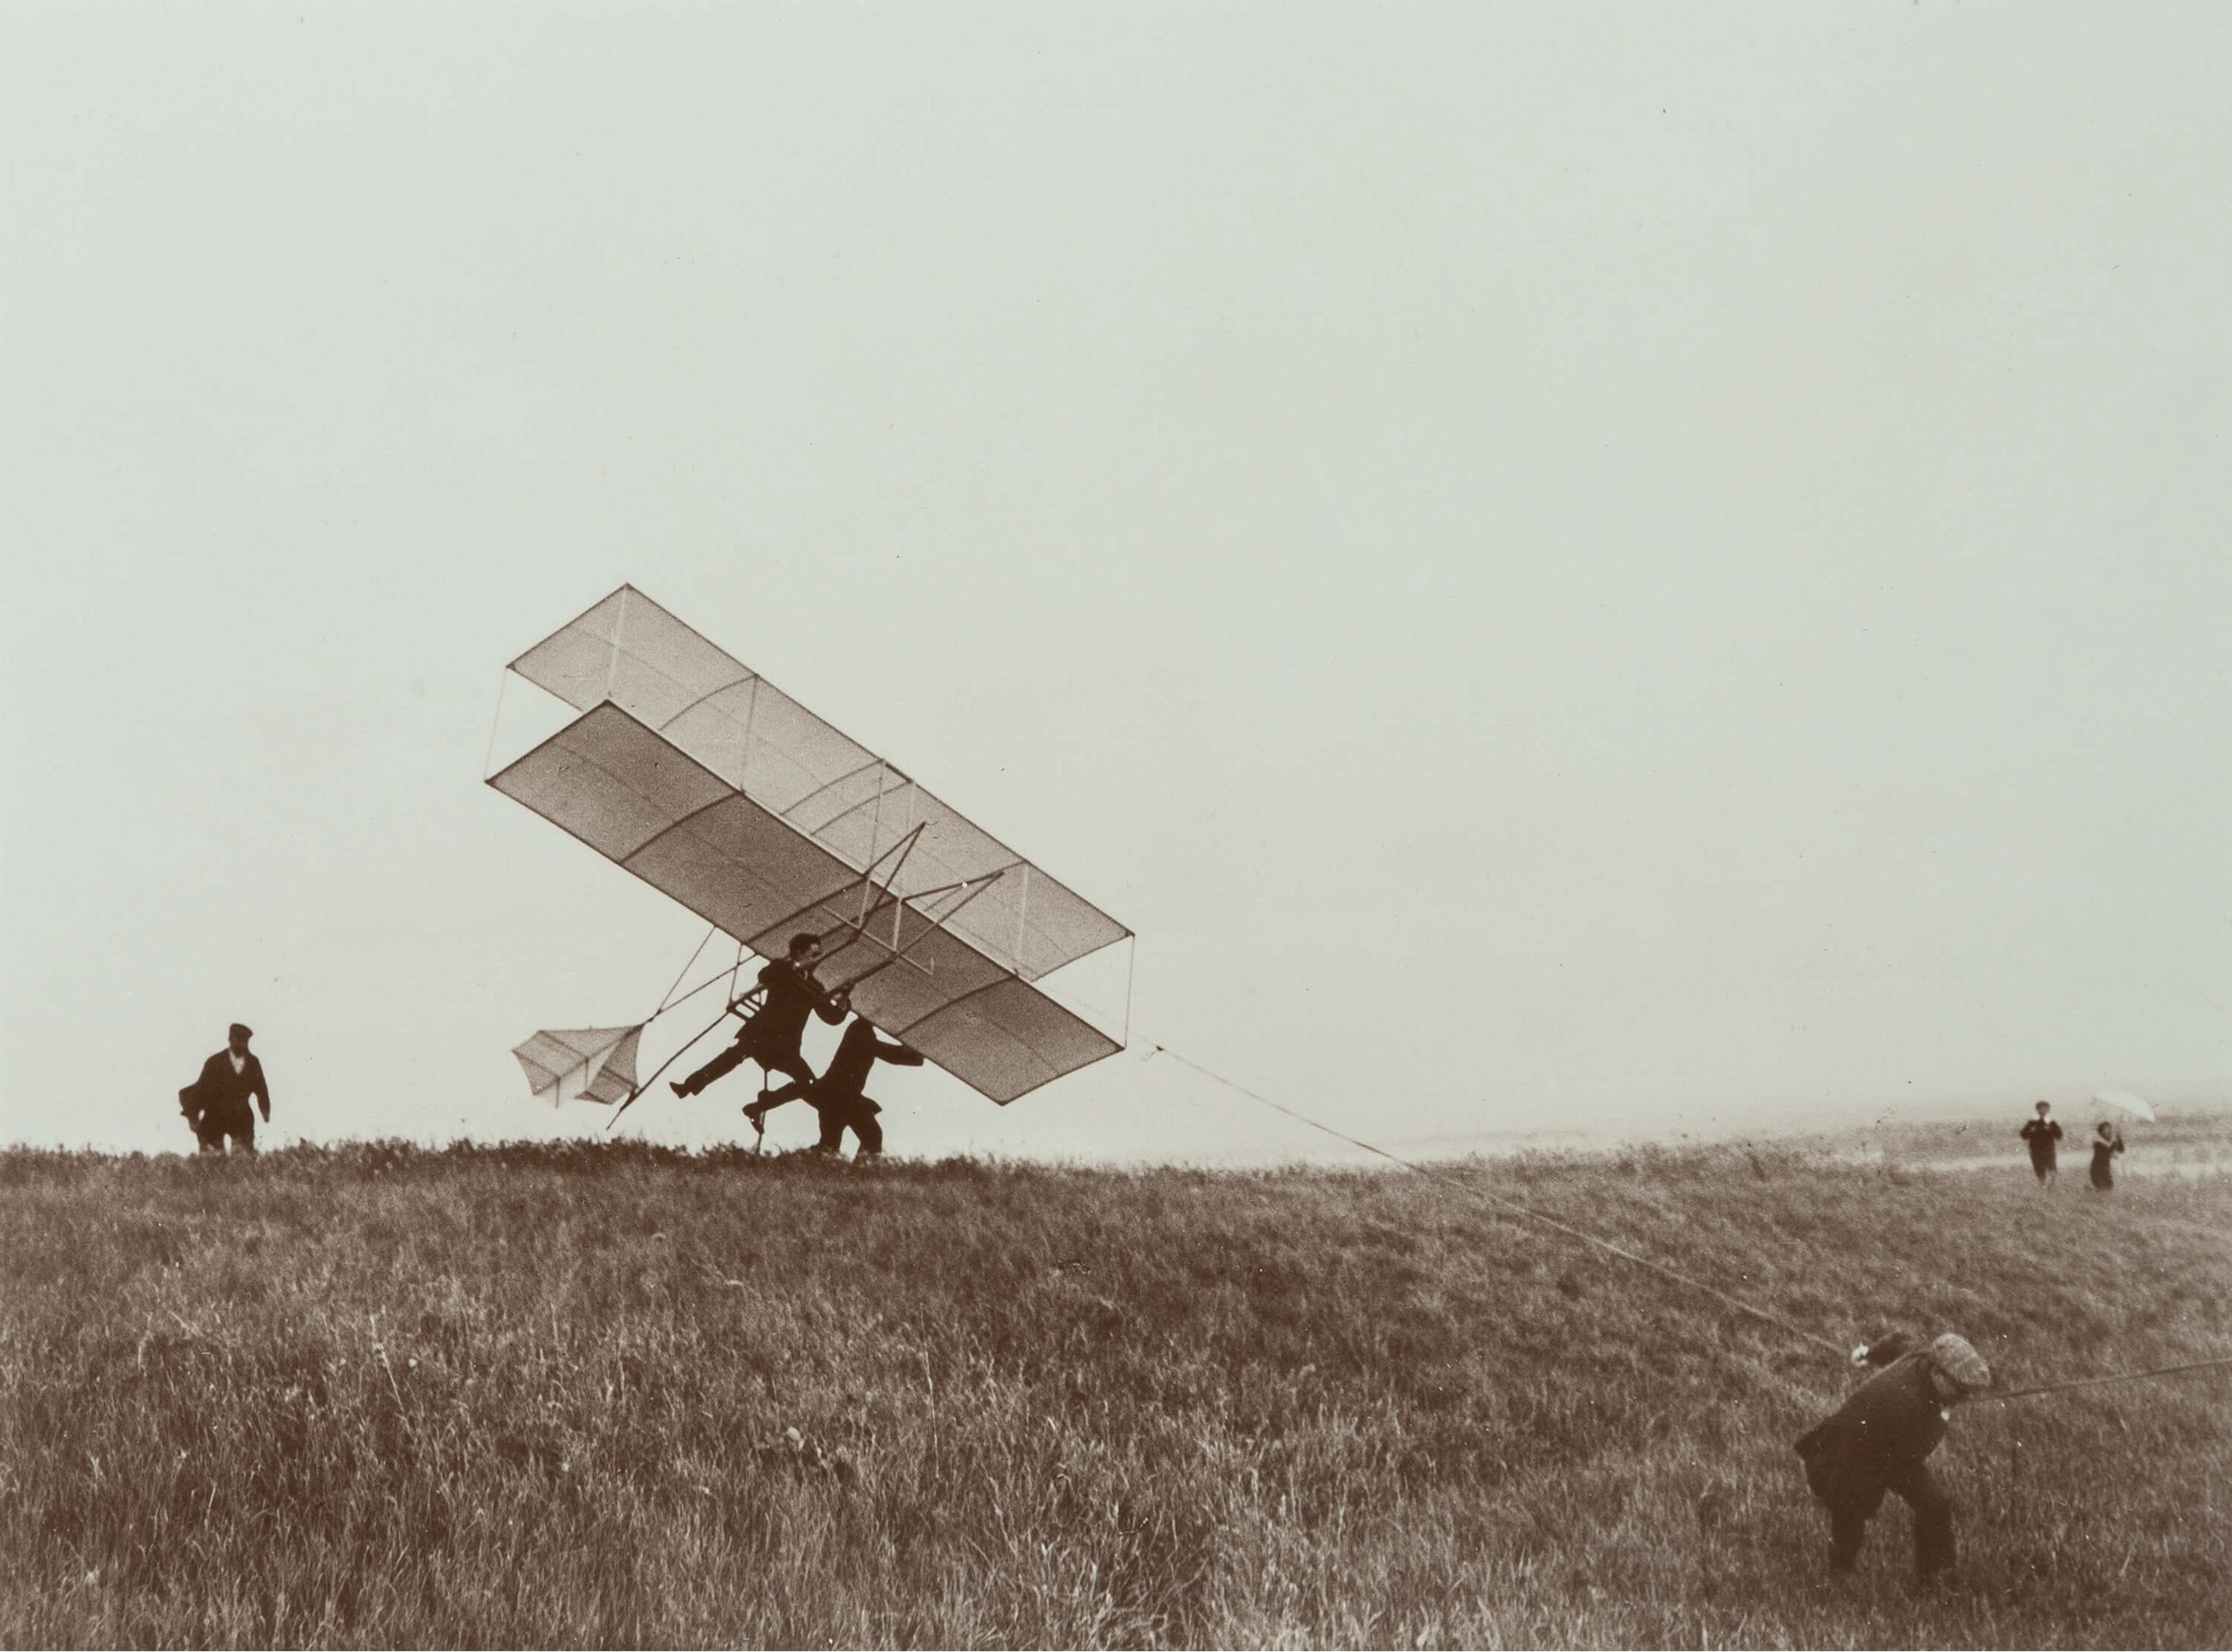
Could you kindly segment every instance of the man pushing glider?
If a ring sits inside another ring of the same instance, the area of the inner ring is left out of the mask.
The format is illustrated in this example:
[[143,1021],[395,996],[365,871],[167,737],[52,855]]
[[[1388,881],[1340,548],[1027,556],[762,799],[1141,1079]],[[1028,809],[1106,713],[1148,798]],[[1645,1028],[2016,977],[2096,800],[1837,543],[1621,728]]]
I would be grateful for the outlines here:
[[868,1019],[857,1014],[845,1033],[826,1073],[808,1085],[787,1085],[743,1110],[757,1129],[762,1129],[765,1113],[789,1100],[802,1096],[819,1113],[821,1130],[814,1150],[829,1155],[840,1151],[845,1130],[851,1128],[859,1143],[857,1159],[872,1162],[882,1153],[882,1132],[875,1119],[881,1107],[865,1094],[865,1085],[873,1066],[879,1060],[896,1066],[918,1066],[924,1064],[925,1057],[903,1043],[884,1040]]
[[776,1094],[797,1095],[814,1083],[814,1075],[801,1054],[801,1041],[809,1014],[834,1026],[843,1020],[850,1001],[846,988],[829,994],[814,980],[813,971],[822,953],[821,941],[814,935],[801,933],[790,938],[788,958],[769,963],[759,971],[758,982],[764,1001],[746,1020],[731,1046],[699,1069],[669,1086],[677,1096],[694,1096],[748,1059],[756,1060],[768,1072],[781,1072],[794,1082]]

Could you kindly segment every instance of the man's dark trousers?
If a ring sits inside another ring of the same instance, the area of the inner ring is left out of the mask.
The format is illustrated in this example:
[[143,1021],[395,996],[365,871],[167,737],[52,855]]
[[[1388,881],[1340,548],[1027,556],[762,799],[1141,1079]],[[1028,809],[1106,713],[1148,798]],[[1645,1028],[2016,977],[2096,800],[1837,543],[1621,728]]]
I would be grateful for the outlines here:
[[1808,1487],[1828,1506],[1831,1517],[1831,1565],[1833,1571],[1848,1571],[1855,1565],[1869,1520],[1877,1513],[1886,1492],[1896,1492],[1912,1509],[1917,1571],[1924,1577],[1956,1565],[1951,1500],[1936,1483],[1925,1462],[1917,1461],[1886,1465],[1878,1471],[1861,1465],[1825,1461],[1807,1463]]
[[194,1125],[200,1153],[223,1155],[227,1151],[227,1137],[237,1150],[252,1155],[256,1151],[255,1142],[255,1114],[245,1100],[205,1110]]
[[872,1155],[882,1152],[883,1135],[876,1117],[879,1108],[864,1096],[840,1097],[826,1101],[810,1095],[808,1098],[818,1111],[821,1126],[817,1148],[823,1152],[834,1153],[840,1150],[843,1133],[849,1126],[857,1137],[860,1152]]
[[814,1076],[797,1048],[765,1047],[762,1040],[755,1040],[749,1027],[731,1046],[681,1081],[682,1094],[695,1095],[749,1059],[758,1059],[769,1072],[781,1072],[799,1085],[811,1085]]

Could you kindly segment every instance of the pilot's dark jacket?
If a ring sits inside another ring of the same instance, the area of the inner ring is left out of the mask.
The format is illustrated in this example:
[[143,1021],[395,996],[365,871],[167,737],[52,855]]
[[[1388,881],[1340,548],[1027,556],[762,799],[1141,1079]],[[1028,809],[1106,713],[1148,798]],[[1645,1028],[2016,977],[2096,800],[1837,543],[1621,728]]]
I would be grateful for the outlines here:
[[814,981],[809,971],[785,959],[769,962],[759,971],[757,980],[766,994],[762,1006],[749,1020],[740,1036],[748,1036],[756,1049],[797,1052],[809,1015],[817,1015],[827,1024],[837,1025],[845,1016]]
[[678,1095],[695,1095],[749,1059],[756,1060],[769,1072],[783,1072],[792,1082],[769,1098],[786,1099],[802,1094],[815,1079],[801,1050],[801,1040],[809,1014],[834,1026],[843,1020],[845,1013],[813,979],[810,970],[785,959],[769,962],[760,970],[757,980],[765,994],[761,1006],[740,1028],[731,1046],[672,1086]]

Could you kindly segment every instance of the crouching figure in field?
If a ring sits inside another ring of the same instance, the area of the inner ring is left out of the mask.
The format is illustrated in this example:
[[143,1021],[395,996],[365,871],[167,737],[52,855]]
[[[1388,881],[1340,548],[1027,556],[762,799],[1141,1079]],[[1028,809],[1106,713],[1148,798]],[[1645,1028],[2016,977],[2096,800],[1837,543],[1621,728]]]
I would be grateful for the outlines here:
[[1796,1441],[1811,1491],[1830,1509],[1832,1571],[1845,1573],[1854,1566],[1869,1522],[1888,1491],[1897,1493],[1912,1509],[1917,1571],[1930,1579],[1954,1566],[1956,1558],[1951,1500],[1930,1474],[1926,1460],[1944,1437],[1953,1407],[1989,1387],[1988,1364],[1964,1338],[1947,1333],[1924,1348],[1898,1335],[1855,1351],[1853,1362],[1877,1372],[1851,1394],[1836,1413]]

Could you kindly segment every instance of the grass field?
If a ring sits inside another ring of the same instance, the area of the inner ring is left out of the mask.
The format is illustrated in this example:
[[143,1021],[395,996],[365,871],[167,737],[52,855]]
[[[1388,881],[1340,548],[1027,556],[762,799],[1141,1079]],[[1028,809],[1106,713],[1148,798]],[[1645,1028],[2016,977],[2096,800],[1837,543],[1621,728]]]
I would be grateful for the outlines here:
[[[0,1154],[0,1636],[10,1644],[503,1644],[2225,1646],[2232,1637],[2232,1376],[2144,1383],[1961,1411],[1935,1463],[1960,1503],[1958,1585],[1915,1590],[1904,1506],[1887,1504],[1853,1580],[1824,1576],[1825,1529],[1788,1443],[1847,1386],[1836,1357],[1586,1248],[1514,1224],[1461,1189],[1404,1173],[1118,1173],[951,1163],[860,1171],[811,1162],[618,1147],[288,1151],[251,1163]],[[1737,1292],[1844,1344],[1887,1324],[1963,1330],[2008,1386],[2232,1354],[2232,1178],[2161,1178],[2099,1200],[2074,1183],[1843,1164],[1794,1152],[1693,1151],[1518,1160],[1457,1173]]]

